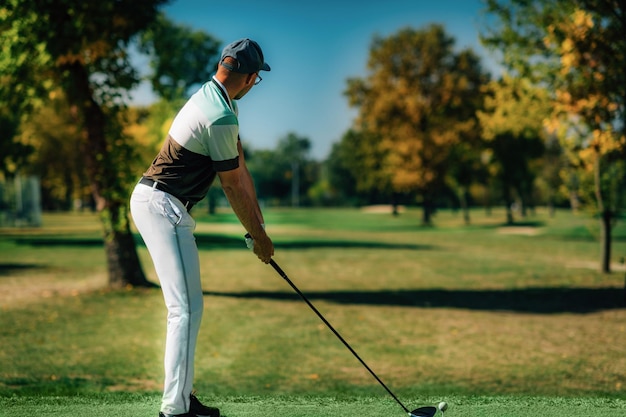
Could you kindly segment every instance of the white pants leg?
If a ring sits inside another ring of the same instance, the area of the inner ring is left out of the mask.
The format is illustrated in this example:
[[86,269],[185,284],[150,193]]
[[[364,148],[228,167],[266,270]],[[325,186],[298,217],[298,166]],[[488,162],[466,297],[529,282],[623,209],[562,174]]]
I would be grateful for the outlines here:
[[139,183],[133,191],[131,198],[131,212],[134,222],[142,237],[152,258],[161,286],[168,313],[167,320],[167,331],[164,362],[165,372],[164,391],[162,400],[161,411],[167,414],[183,414],[188,412],[194,374],[194,360],[195,348],[203,310],[203,299],[200,276],[198,251],[194,235],[195,221],[189,214],[179,200],[169,194]]

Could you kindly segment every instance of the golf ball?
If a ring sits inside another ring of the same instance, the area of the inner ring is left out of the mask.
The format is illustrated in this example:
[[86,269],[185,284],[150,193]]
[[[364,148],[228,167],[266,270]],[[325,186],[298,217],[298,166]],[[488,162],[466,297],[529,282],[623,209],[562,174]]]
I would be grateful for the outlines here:
[[440,402],[438,405],[438,409],[442,412],[446,411],[448,407],[448,404],[445,402]]

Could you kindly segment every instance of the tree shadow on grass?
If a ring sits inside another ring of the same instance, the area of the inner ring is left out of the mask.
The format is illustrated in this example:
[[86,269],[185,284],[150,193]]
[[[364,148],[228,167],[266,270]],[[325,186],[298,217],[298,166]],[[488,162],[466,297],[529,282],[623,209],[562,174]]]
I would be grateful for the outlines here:
[[[311,292],[304,295],[311,301],[326,301],[341,304],[383,306],[395,306],[419,308],[450,308],[472,310],[546,314],[567,313],[585,314],[600,311],[626,308],[623,288],[556,288],[541,288],[506,290],[458,290],[428,289],[420,290],[412,289],[396,290]],[[266,292],[262,291],[236,292],[205,291],[204,295],[210,296],[231,297],[247,299],[263,299],[281,301],[296,301],[301,300],[297,294],[289,292]]]
[[19,237],[14,239],[15,244],[26,245],[33,247],[43,247],[47,246],[54,247],[103,247],[104,243],[102,238],[69,236],[49,236],[45,237]]
[[[354,248],[377,249],[393,249],[422,250],[433,249],[433,246],[427,245],[406,244],[344,239],[339,240],[335,239],[301,239],[290,241],[275,241],[274,245],[276,249],[286,250],[307,249],[336,248]],[[203,250],[220,249],[243,249],[247,250],[243,237],[239,238],[226,235],[210,234],[196,234],[196,241],[198,248]]]
[[45,266],[40,265],[31,263],[22,263],[8,262],[6,263],[0,262],[0,277],[7,276],[16,273],[23,272],[40,269],[45,269]]
[[[284,250],[297,249],[332,248],[360,248],[383,249],[400,249],[417,250],[434,249],[428,245],[402,244],[358,240],[304,239],[291,241],[275,242],[275,248]],[[14,239],[14,243],[36,247],[103,247],[103,238],[64,236],[47,237],[19,237]],[[247,250],[243,236],[241,238],[228,235],[200,233],[195,235],[197,245],[200,250],[237,249]],[[141,237],[136,234],[135,239],[137,245],[145,246]]]
[[512,223],[508,223],[504,222],[496,226],[501,227],[508,227],[513,228],[520,227],[537,228],[546,226],[546,222],[541,220],[518,220],[520,221],[515,221]]
[[477,224],[471,224],[467,226],[468,229],[495,230],[505,228],[510,230],[521,229],[539,229],[546,226],[548,224],[544,221],[538,220],[525,220],[521,221],[516,221],[512,223],[502,222],[497,223]]

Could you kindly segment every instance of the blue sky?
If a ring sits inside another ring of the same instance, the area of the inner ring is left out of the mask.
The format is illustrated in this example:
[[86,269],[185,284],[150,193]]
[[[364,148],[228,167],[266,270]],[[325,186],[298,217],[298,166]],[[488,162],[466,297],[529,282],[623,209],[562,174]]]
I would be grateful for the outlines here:
[[[374,35],[389,36],[406,27],[420,29],[431,23],[441,23],[449,35],[455,38],[457,49],[471,48],[483,58],[485,68],[495,68],[493,59],[479,43],[478,37],[482,6],[481,0],[386,0],[373,2],[348,0],[268,0],[263,2],[246,0],[224,1],[194,0],[176,0],[164,8],[165,13],[174,21],[208,33],[222,42],[222,46],[240,38],[248,37],[259,42],[272,71],[262,73],[263,81],[239,102],[240,114],[240,132],[243,141],[254,149],[273,149],[279,139],[291,132],[309,138],[312,144],[311,157],[320,161],[327,157],[333,143],[337,142],[351,125],[357,111],[349,107],[343,92],[348,78],[365,76],[370,43]],[[151,98],[144,87],[135,96],[135,101],[144,104]]]

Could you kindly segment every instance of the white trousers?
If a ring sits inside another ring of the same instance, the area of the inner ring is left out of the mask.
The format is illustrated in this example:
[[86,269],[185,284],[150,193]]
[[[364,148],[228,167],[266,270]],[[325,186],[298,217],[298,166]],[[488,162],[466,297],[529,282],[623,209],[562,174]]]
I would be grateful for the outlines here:
[[161,411],[167,414],[183,414],[188,412],[194,374],[194,354],[203,311],[203,296],[201,286],[198,251],[194,235],[196,223],[179,200],[169,194],[146,185],[137,184],[131,196],[131,212],[134,222],[144,241],[153,261],[161,286],[168,313],[164,364],[165,372],[164,391],[162,400]]

